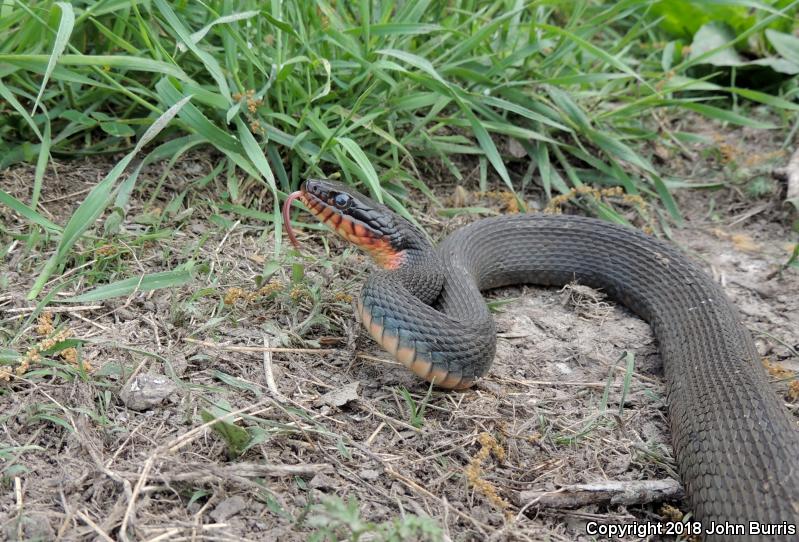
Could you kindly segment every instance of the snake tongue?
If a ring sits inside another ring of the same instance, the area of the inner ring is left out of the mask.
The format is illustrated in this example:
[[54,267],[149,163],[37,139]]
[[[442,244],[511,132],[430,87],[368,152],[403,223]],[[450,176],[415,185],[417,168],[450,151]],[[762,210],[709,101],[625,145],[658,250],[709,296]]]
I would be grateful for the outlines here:
[[300,247],[293,230],[291,226],[290,215],[290,209],[293,201],[299,198],[304,194],[301,190],[300,191],[296,191],[290,194],[285,201],[282,212],[284,223],[290,240],[294,247],[299,250]]

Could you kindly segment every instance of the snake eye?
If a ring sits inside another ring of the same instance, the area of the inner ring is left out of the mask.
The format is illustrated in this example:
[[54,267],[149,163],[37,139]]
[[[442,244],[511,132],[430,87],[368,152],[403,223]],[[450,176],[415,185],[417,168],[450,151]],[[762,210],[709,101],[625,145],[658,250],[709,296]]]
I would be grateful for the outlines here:
[[350,196],[344,193],[338,193],[334,198],[333,202],[336,207],[340,209],[346,209],[349,205],[351,200]]

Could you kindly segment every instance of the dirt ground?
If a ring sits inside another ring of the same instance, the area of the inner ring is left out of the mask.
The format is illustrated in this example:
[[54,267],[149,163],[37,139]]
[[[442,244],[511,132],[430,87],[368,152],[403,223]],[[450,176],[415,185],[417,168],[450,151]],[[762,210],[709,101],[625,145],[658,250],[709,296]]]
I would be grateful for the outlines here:
[[[331,236],[309,229],[300,236],[306,252],[272,265],[274,236],[270,225],[219,203],[213,182],[168,213],[164,211],[178,194],[211,170],[213,157],[197,154],[176,164],[158,190],[162,165],[145,170],[120,233],[111,239],[86,239],[76,246],[74,263],[44,291],[64,283],[51,306],[52,328],[25,297],[54,242],[20,240],[0,263],[0,343],[24,353],[58,329],[78,341],[76,354],[89,370],[80,371],[71,356],[53,354],[34,361],[25,376],[3,383],[0,393],[0,539],[117,540],[124,525],[131,540],[275,540],[340,539],[362,534],[361,539],[526,540],[589,540],[587,522],[663,521],[687,510],[678,497],[635,504],[590,503],[574,508],[539,506],[530,492],[555,492],[575,484],[667,480],[675,478],[658,353],[648,325],[593,291],[575,285],[562,291],[516,286],[488,294],[497,305],[498,351],[491,375],[463,394],[431,390],[383,353],[354,320],[351,303],[369,267],[365,257]],[[799,416],[789,379],[799,368],[799,276],[795,269],[774,275],[798,237],[789,227],[796,216],[781,204],[781,188],[767,173],[788,158],[777,150],[782,135],[693,124],[704,140],[679,148],[654,148],[666,173],[692,182],[726,182],[722,187],[675,191],[687,221],[670,229],[672,239],[704,264],[737,304],[788,407]],[[61,225],[106,171],[109,163],[61,161],[45,180],[42,208]],[[58,301],[110,281],[173,268],[191,258],[198,263],[194,278],[183,286],[75,306]],[[142,376],[162,376],[163,402],[139,412],[123,387]],[[0,188],[28,201],[34,169],[23,165],[0,173]],[[437,238],[472,218],[445,219],[420,202],[418,218]],[[244,207],[270,211],[272,203],[259,186],[250,186]],[[0,218],[8,232],[28,231],[19,217],[0,207]],[[236,412],[237,428],[204,423],[225,410]],[[437,191],[447,203],[455,186],[441,185]],[[523,196],[534,205],[542,197],[532,189]],[[475,196],[484,206],[502,207],[496,200]],[[258,284],[265,268],[275,273]]]

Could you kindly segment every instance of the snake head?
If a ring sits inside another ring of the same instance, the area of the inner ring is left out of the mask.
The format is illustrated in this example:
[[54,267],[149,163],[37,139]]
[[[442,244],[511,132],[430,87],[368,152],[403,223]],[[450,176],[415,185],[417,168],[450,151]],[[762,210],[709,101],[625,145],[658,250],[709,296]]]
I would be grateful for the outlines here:
[[300,190],[289,195],[284,205],[283,214],[289,237],[294,245],[298,248],[298,243],[291,228],[288,212],[293,200],[300,199],[314,216],[340,236],[367,252],[381,267],[388,269],[397,269],[404,263],[406,249],[414,247],[422,236],[410,224],[383,205],[339,182],[321,179],[309,179],[301,185]]

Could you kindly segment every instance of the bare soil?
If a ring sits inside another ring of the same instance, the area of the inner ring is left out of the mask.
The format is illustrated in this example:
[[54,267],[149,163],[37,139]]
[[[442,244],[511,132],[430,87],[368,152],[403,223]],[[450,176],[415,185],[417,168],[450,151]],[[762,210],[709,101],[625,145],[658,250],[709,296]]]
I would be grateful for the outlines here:
[[[162,213],[175,196],[211,170],[213,158],[198,154],[178,163],[156,194],[162,165],[145,170],[119,236],[82,241],[74,250],[79,272],[67,268],[46,290],[65,283],[51,305],[55,329],[67,327],[90,371],[83,374],[58,355],[46,356],[0,390],[0,452],[3,490],[0,497],[0,539],[118,540],[123,524],[131,540],[304,540],[329,528],[337,540],[364,529],[362,540],[380,538],[376,526],[396,520],[410,529],[416,515],[438,526],[443,540],[589,540],[587,522],[663,521],[688,510],[680,499],[631,505],[591,503],[574,509],[539,507],[523,500],[524,491],[556,491],[570,484],[665,479],[675,477],[659,356],[648,325],[594,291],[576,285],[560,291],[527,287],[506,288],[487,295],[497,303],[498,350],[492,373],[473,389],[460,393],[431,390],[385,355],[355,322],[350,304],[370,266],[366,258],[331,236],[310,230],[302,237],[307,252],[281,260],[270,282],[255,284],[273,257],[274,235],[270,225],[217,206],[217,183],[190,197],[175,214]],[[789,409],[798,414],[790,378],[799,368],[799,282],[795,269],[767,278],[787,259],[798,234],[791,230],[792,210],[782,206],[780,186],[755,197],[746,190],[780,162],[777,135],[698,124],[707,141],[679,149],[656,149],[667,173],[692,181],[726,181],[720,188],[676,191],[686,224],[671,228],[671,237],[721,282],[740,310]],[[20,240],[0,264],[0,341],[21,353],[44,340],[26,295],[54,242]],[[61,225],[110,166],[107,162],[59,162],[45,180],[41,209]],[[57,300],[110,281],[170,269],[192,257],[200,265],[192,281],[184,286],[74,306]],[[162,403],[143,411],[129,409],[119,395],[124,385],[140,375],[165,375],[176,385]],[[236,458],[221,435],[204,424],[203,411],[218,414],[220,408],[237,412],[237,425],[247,429],[251,446]],[[0,188],[28,201],[34,169],[24,166],[0,173]],[[431,209],[417,216],[439,238],[471,218],[443,219]],[[245,189],[247,208],[271,210],[272,203],[258,185]],[[0,218],[8,232],[25,233],[28,227],[8,209],[0,208]],[[330,497],[354,500],[359,519]],[[627,352],[635,359],[626,389]],[[436,188],[444,201],[450,201],[452,187]],[[532,190],[524,197],[535,204],[541,197]],[[423,414],[414,418],[413,408],[424,404]],[[405,539],[422,539],[418,530]],[[265,353],[264,346],[286,350]]]

